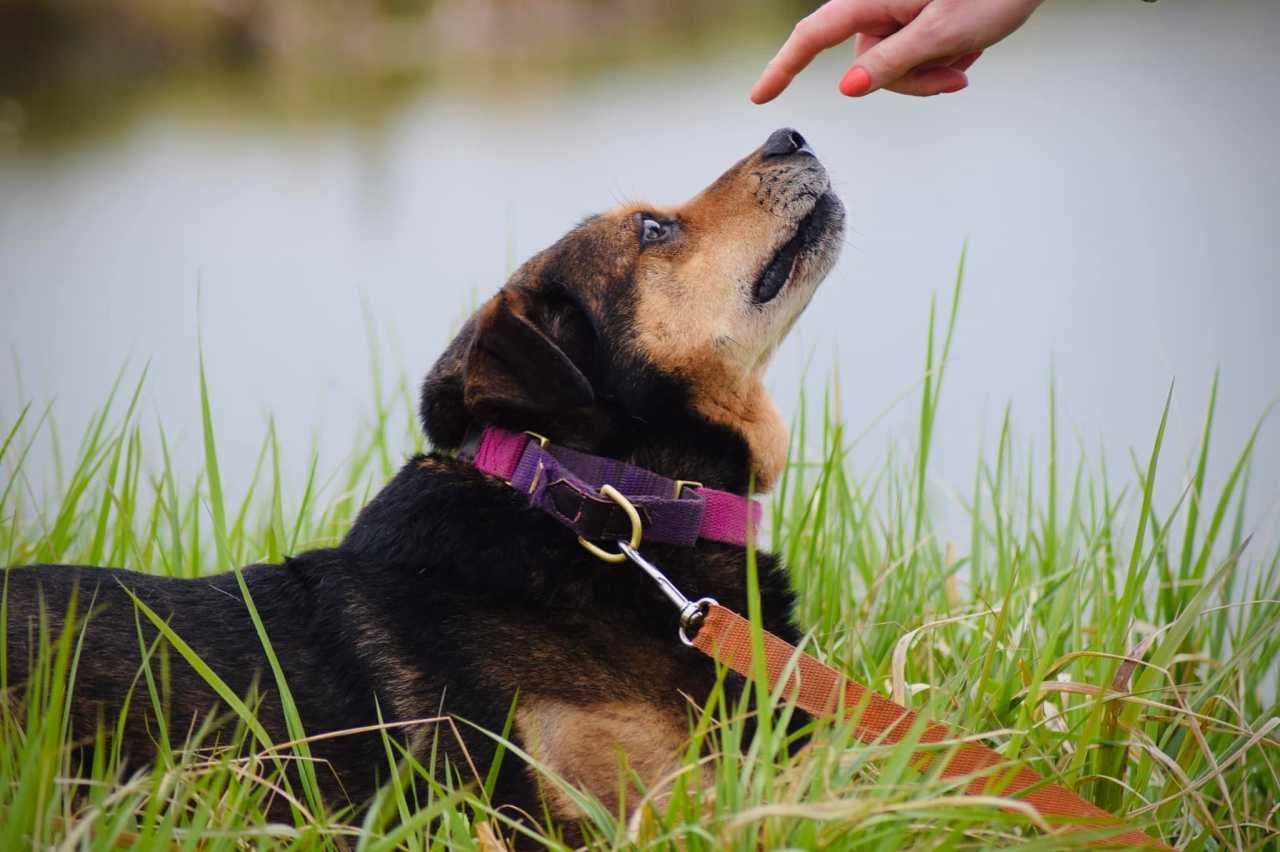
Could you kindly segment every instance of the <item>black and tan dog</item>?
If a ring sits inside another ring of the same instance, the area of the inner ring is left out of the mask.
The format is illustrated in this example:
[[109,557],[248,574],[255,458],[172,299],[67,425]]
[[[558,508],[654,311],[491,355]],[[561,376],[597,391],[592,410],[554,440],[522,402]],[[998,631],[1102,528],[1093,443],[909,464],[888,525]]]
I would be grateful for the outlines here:
[[[760,381],[770,357],[830,269],[842,243],[844,212],[821,165],[798,132],[781,129],[686,205],[668,208],[631,204],[587,220],[528,262],[469,321],[425,380],[420,415],[435,452],[411,460],[360,514],[342,545],[243,570],[309,734],[448,714],[499,732],[518,693],[513,739],[547,765],[617,808],[619,753],[651,785],[677,763],[688,736],[688,699],[707,695],[716,678],[711,661],[675,640],[676,613],[648,578],[631,566],[607,566],[580,547],[574,535],[508,485],[481,472],[453,452],[487,424],[542,433],[556,443],[734,493],[768,489],[779,476],[787,450],[786,429]],[[100,718],[115,720],[141,663],[134,608],[126,587],[159,614],[236,691],[261,686],[260,722],[278,742],[288,738],[261,647],[233,573],[187,581],[91,567],[39,566],[7,571],[9,674],[19,684],[29,663],[32,625],[42,605],[56,622],[77,588],[81,611],[93,605],[75,684],[74,722],[79,734],[91,735]],[[643,548],[682,589],[745,612],[745,550],[704,541],[693,548],[656,544]],[[332,768],[320,776],[335,803],[364,802],[386,774],[387,759],[378,735],[352,735],[321,741],[312,750]],[[526,766],[508,757],[497,780],[496,802],[570,821],[580,815],[568,796],[540,788]],[[208,684],[175,657],[170,675],[167,729],[178,737],[220,705]],[[775,560],[760,556],[766,627],[792,639],[790,584]],[[139,761],[155,753],[148,701],[135,697],[128,707],[125,751]],[[494,752],[493,740],[461,725],[470,762],[483,769]],[[468,766],[460,746],[449,745],[456,766]]]

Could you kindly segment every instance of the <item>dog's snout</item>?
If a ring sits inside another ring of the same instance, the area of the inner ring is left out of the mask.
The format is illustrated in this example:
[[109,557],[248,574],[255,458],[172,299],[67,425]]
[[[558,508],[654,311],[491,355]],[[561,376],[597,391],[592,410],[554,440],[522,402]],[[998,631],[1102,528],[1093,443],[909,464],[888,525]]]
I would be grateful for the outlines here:
[[757,203],[772,213],[793,222],[802,218],[810,212],[819,197],[830,190],[830,184],[826,169],[800,133],[792,128],[783,128],[773,132],[765,143],[749,161],[752,165],[751,174],[754,181],[752,185]]
[[798,153],[814,154],[804,137],[797,131],[791,128],[782,128],[774,132],[769,136],[761,150],[762,157],[766,159],[776,157],[780,157]]

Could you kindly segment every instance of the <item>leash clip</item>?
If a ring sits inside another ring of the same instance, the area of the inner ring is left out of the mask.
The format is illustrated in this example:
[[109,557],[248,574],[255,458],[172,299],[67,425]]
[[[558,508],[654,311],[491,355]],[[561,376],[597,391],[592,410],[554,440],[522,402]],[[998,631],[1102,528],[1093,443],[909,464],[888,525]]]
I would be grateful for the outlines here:
[[717,603],[714,599],[706,597],[691,602],[660,569],[641,555],[635,547],[623,540],[616,542],[622,555],[643,570],[658,586],[663,593],[675,606],[679,611],[679,638],[686,645],[691,646],[711,607]]

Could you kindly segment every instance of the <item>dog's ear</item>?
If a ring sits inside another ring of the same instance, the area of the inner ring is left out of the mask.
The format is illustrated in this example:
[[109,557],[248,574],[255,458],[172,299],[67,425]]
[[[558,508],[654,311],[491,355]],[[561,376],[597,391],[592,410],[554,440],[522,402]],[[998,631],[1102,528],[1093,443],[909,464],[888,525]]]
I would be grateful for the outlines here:
[[574,410],[591,404],[595,397],[590,382],[565,351],[531,320],[530,313],[513,292],[502,291],[479,315],[467,359],[464,378],[464,402],[467,408],[480,415],[500,410],[511,410],[548,413]]
[[468,320],[428,374],[422,387],[419,413],[424,430],[432,445],[441,449],[457,449],[465,439],[469,423],[463,400],[463,379],[467,354],[475,334],[477,317],[473,316]]
[[553,337],[566,324],[556,321],[554,310],[539,310],[538,296],[505,288],[471,318],[429,375],[423,389],[421,413],[424,427],[433,445],[443,448],[459,447],[470,427],[491,421],[514,428],[530,428],[550,414],[566,413],[591,405],[595,397],[590,381],[561,346]]

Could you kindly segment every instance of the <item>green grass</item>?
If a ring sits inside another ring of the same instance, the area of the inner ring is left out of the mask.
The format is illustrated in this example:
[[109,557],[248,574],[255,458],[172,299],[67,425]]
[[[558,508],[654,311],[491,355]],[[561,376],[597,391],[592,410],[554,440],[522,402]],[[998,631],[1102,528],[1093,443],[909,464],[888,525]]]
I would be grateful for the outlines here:
[[[929,464],[959,291],[958,284],[941,322],[931,309],[916,441],[872,471],[856,471],[849,455],[858,438],[847,432],[830,397],[800,407],[790,466],[772,502],[772,546],[789,564],[809,650],[852,676],[987,742],[1171,843],[1193,848],[1275,848],[1280,831],[1280,725],[1276,701],[1280,632],[1280,555],[1250,543],[1246,496],[1254,440],[1234,451],[1237,462],[1220,493],[1205,490],[1218,383],[1209,388],[1202,443],[1191,471],[1178,470],[1160,451],[1170,407],[1152,413],[1153,445],[1128,467],[1103,457],[1061,469],[1054,384],[1047,382],[1048,454],[1037,463],[1022,460],[1007,411],[992,455],[980,455],[963,503],[970,516],[967,540],[943,541],[935,525]],[[417,722],[429,748],[409,755],[387,725],[386,760],[396,771],[367,812],[327,811],[317,792],[308,739],[331,734],[303,730],[265,632],[241,582],[285,708],[291,741],[273,744],[253,717],[253,696],[236,696],[155,613],[138,604],[138,623],[153,622],[165,640],[147,649],[130,700],[162,705],[168,669],[182,658],[219,689],[240,724],[234,739],[206,749],[199,730],[151,767],[126,774],[110,741],[117,719],[102,719],[93,765],[80,766],[68,740],[70,686],[85,648],[74,625],[55,634],[45,624],[35,674],[26,686],[13,685],[0,651],[0,755],[0,850],[58,846],[89,848],[487,848],[491,833],[513,829],[488,803],[495,767],[447,765],[437,747],[467,723],[435,718]],[[39,434],[52,429],[50,413],[28,406],[0,428],[0,563],[88,562],[189,577],[338,541],[357,510],[404,456],[421,447],[409,384],[376,389],[373,414],[352,454],[331,477],[314,453],[298,500],[287,499],[275,426],[266,429],[253,478],[243,494],[226,494],[222,484],[212,412],[201,365],[204,465],[197,471],[175,470],[166,433],[146,440],[136,412],[146,372],[130,387],[121,380],[90,424],[50,500],[39,500],[25,473]],[[665,791],[643,791],[621,766],[628,802],[649,802],[630,822],[575,791],[600,846],[659,848],[1063,848],[1067,838],[1046,838],[1021,814],[957,796],[955,786],[912,768],[908,747],[871,747],[855,743],[847,726],[821,721],[807,746],[791,757],[785,724],[761,724],[748,740],[743,711],[717,695],[691,714],[687,760]],[[1171,506],[1157,501],[1156,478],[1188,484]],[[267,809],[282,798],[290,803],[291,821],[271,822]],[[498,731],[503,760],[532,760]],[[7,612],[7,596],[0,600],[0,644]]]

